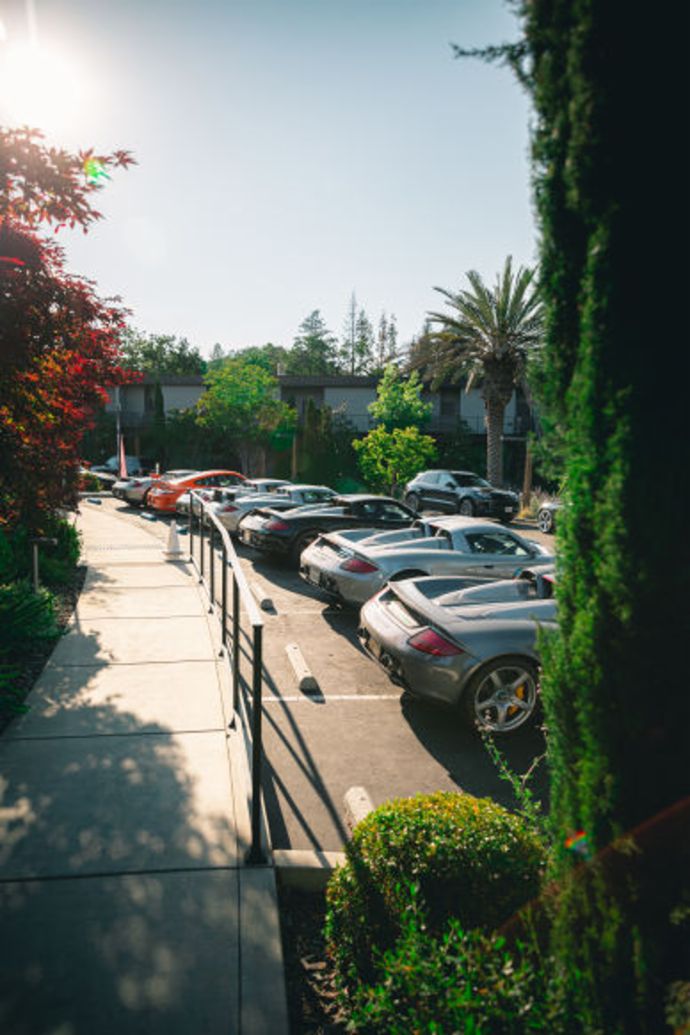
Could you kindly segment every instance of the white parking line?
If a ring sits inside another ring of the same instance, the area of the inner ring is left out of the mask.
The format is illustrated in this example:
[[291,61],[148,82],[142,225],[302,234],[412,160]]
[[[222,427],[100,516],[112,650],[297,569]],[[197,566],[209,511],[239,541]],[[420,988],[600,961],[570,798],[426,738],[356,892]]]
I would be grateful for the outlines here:
[[[399,694],[381,694],[359,695],[355,694],[321,695],[318,699],[319,703],[327,701],[371,701],[392,700],[399,701],[401,695]],[[262,703],[294,703],[299,702],[314,703],[313,699],[300,695],[290,696],[266,695],[262,697]]]

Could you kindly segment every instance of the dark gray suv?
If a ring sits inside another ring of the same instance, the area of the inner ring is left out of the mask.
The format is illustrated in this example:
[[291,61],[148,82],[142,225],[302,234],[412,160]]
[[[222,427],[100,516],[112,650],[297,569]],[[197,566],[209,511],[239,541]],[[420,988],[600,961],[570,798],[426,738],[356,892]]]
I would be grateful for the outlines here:
[[492,487],[489,482],[472,472],[452,470],[431,470],[422,472],[406,485],[404,501],[415,512],[426,508],[470,516],[493,517],[507,524],[517,515],[519,508],[519,499],[516,493]]

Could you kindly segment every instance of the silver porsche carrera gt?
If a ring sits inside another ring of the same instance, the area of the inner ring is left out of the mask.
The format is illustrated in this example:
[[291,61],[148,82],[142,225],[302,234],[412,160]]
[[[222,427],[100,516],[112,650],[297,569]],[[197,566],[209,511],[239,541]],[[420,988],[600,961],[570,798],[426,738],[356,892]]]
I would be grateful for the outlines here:
[[540,565],[523,571],[514,579],[471,585],[462,577],[424,577],[392,583],[361,608],[358,638],[367,652],[387,671],[391,680],[413,694],[459,709],[470,724],[493,732],[508,733],[526,724],[534,715],[538,700],[538,629],[556,626],[556,602],[553,596],[554,574],[552,565]]
[[377,535],[371,530],[324,533],[302,552],[299,573],[308,582],[335,598],[350,604],[361,605],[390,580],[430,575],[463,575],[487,579],[510,578],[517,568],[553,560],[553,555],[544,547],[488,520],[458,516],[427,518],[417,522],[410,528]]

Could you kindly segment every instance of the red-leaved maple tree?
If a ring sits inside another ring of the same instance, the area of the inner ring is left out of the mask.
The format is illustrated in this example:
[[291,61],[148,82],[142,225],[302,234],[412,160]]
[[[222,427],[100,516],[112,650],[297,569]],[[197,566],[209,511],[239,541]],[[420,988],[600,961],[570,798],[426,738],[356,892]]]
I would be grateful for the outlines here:
[[101,156],[88,151],[73,154],[44,145],[39,131],[0,129],[0,527],[9,530],[20,524],[32,531],[40,531],[43,521],[58,508],[75,502],[81,438],[107,397],[107,388],[131,381],[134,375],[120,366],[119,339],[126,313],[117,299],[99,299],[92,281],[66,273],[63,249],[45,231],[80,226],[86,231],[101,215],[92,207],[92,197],[109,175],[107,169],[131,165],[134,159],[124,150]]

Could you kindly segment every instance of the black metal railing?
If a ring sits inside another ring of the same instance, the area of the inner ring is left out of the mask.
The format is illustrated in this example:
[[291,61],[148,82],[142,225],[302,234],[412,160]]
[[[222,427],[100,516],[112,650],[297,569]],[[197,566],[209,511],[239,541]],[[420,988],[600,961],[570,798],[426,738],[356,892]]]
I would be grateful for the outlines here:
[[[229,662],[232,687],[233,724],[241,723],[250,755],[251,777],[251,841],[246,862],[253,864],[266,862],[266,855],[261,838],[262,723],[263,620],[227,531],[205,501],[193,490],[190,495],[189,530],[190,560],[199,573],[199,580],[205,587],[209,597],[209,611],[218,614],[221,630],[221,652]],[[241,675],[242,644],[244,638],[251,668],[251,680],[244,682]],[[220,591],[218,595],[216,567],[220,563]],[[250,702],[244,689],[250,690]]]

